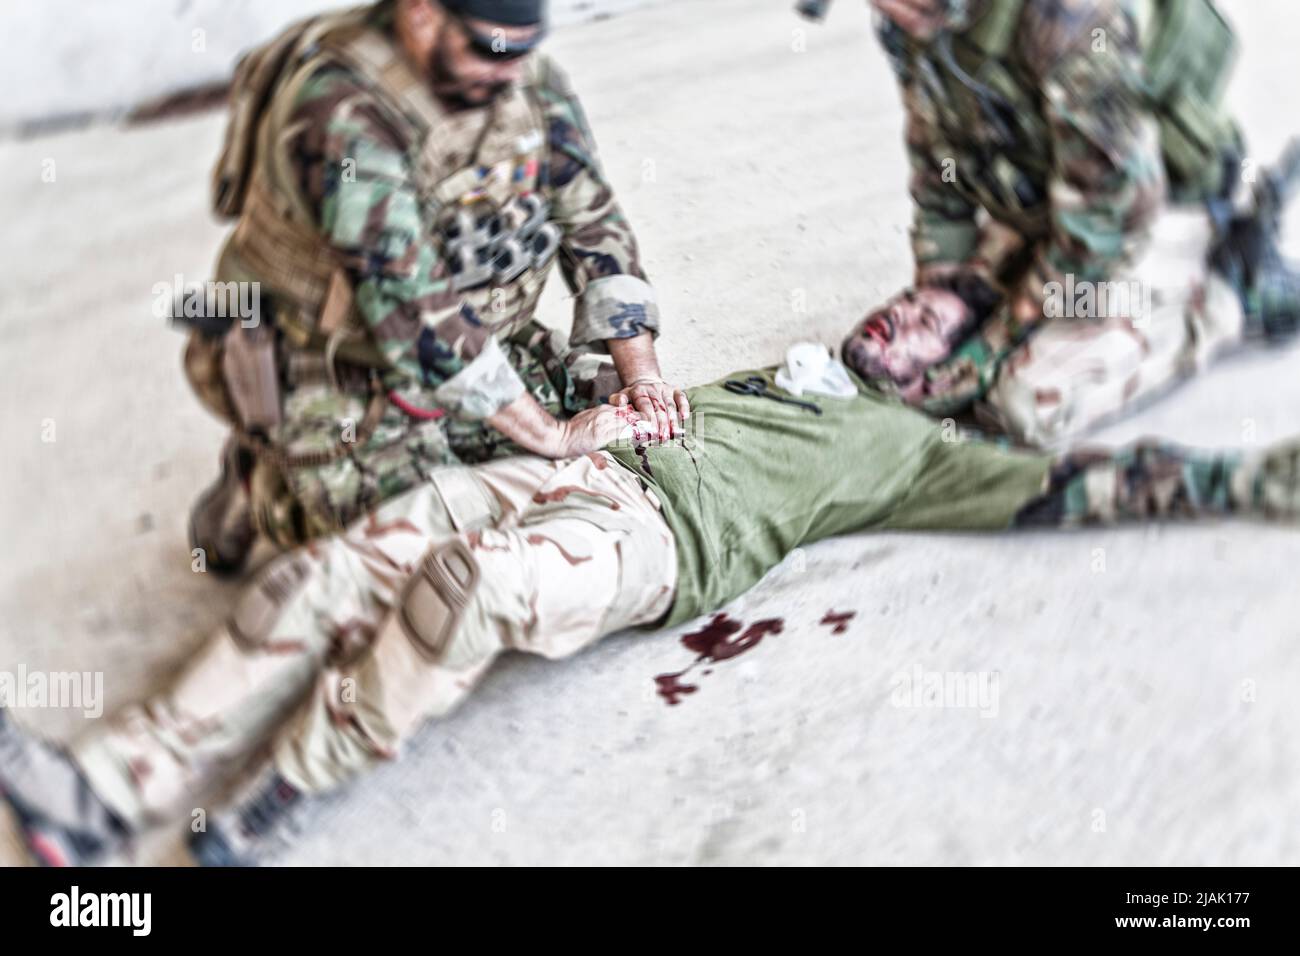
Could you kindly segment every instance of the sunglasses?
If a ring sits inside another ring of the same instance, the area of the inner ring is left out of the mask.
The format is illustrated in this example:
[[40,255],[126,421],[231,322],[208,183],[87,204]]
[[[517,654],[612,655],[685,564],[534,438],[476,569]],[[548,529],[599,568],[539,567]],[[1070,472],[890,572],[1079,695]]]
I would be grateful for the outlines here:
[[452,15],[467,37],[472,52],[479,58],[489,62],[499,63],[510,62],[526,56],[537,48],[545,37],[547,30],[542,25],[535,34],[526,41],[511,42],[506,39],[501,31],[486,33],[476,30],[461,14]]

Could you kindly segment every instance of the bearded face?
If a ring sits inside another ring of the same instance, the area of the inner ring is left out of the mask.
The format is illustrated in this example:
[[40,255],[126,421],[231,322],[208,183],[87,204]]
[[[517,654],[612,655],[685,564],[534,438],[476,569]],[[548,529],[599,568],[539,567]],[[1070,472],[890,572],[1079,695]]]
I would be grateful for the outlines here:
[[429,54],[426,66],[427,79],[434,94],[451,109],[467,109],[485,106],[502,93],[517,79],[521,71],[518,63],[497,64],[485,59],[472,48],[468,36],[459,23],[453,21],[442,31]]
[[515,26],[462,15],[430,0],[401,0],[394,23],[396,37],[409,63],[419,69],[434,95],[448,108],[454,110],[483,107],[521,79],[529,56],[546,34],[543,25]]
[[924,288],[916,291],[906,291],[866,318],[844,344],[844,357],[847,364],[869,381],[888,381],[905,390],[920,381],[926,370],[948,358],[970,316],[970,311],[963,299],[953,292],[939,288]]

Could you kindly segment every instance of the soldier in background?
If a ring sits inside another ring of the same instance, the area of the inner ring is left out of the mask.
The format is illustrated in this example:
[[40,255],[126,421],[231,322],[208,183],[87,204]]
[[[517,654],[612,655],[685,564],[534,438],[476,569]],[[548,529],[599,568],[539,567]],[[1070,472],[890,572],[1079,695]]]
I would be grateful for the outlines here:
[[[583,111],[562,70],[536,50],[545,33],[544,0],[385,0],[374,5],[298,23],[241,61],[232,93],[232,118],[214,179],[217,213],[238,220],[216,270],[221,282],[258,283],[261,309],[257,323],[202,319],[191,334],[186,369],[204,404],[233,425],[220,480],[201,497],[192,514],[191,537],[214,571],[240,568],[259,530],[281,548],[338,530],[372,507],[419,484],[438,466],[526,452],[564,458],[599,447],[588,407],[605,400],[631,405],[667,438],[690,413],[685,395],[664,382],[656,360],[659,307],[640,264],[636,240],[601,170]],[[541,326],[533,317],[544,283],[557,261],[575,298],[573,327],[567,335]]]
[[[1057,445],[1204,367],[1217,353],[1251,335],[1275,339],[1290,335],[1300,316],[1300,277],[1279,255],[1277,190],[1256,189],[1253,208],[1239,185],[1256,178],[1222,98],[1237,48],[1231,29],[1208,0],[871,0],[903,94],[914,213],[912,236],[917,291],[867,316],[845,343],[844,359],[861,374],[933,414],[950,415],[976,407],[990,422],[1030,445]],[[824,13],[829,0],[800,4],[806,14]]]

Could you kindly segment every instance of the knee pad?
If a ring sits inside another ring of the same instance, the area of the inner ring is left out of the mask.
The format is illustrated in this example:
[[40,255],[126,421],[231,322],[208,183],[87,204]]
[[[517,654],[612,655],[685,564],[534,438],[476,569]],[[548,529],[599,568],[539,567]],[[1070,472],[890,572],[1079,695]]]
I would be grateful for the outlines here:
[[467,607],[477,590],[480,578],[480,568],[470,548],[461,538],[452,538],[432,549],[422,560],[416,572],[407,583],[402,593],[397,613],[400,624],[407,637],[422,656],[434,664],[445,663]]

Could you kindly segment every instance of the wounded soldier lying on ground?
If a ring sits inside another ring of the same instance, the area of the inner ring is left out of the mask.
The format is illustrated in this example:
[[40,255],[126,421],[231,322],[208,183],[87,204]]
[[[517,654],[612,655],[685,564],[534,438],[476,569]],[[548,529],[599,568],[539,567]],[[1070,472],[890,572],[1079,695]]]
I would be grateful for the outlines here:
[[30,736],[0,712],[0,783],[34,857],[47,864],[94,862],[121,848],[148,826],[184,820],[206,793],[262,760],[245,794],[190,840],[196,859],[207,864],[254,864],[275,859],[329,793],[387,759],[426,721],[445,714],[468,695],[499,653],[510,648],[558,659],[623,628],[668,628],[715,609],[751,588],[792,549],[829,536],[872,530],[986,531],[1224,515],[1290,520],[1300,516],[1300,441],[1258,453],[1195,453],[1156,443],[1054,456],[959,440],[922,414],[859,386],[850,397],[798,401],[776,387],[771,369],[690,390],[694,433],[664,445],[615,438],[633,428],[634,411],[603,406],[586,412],[608,450],[560,461],[528,457],[435,471],[426,484],[388,503],[346,533],[283,556],[265,567],[221,628],[164,692],[76,740],[64,751]]

